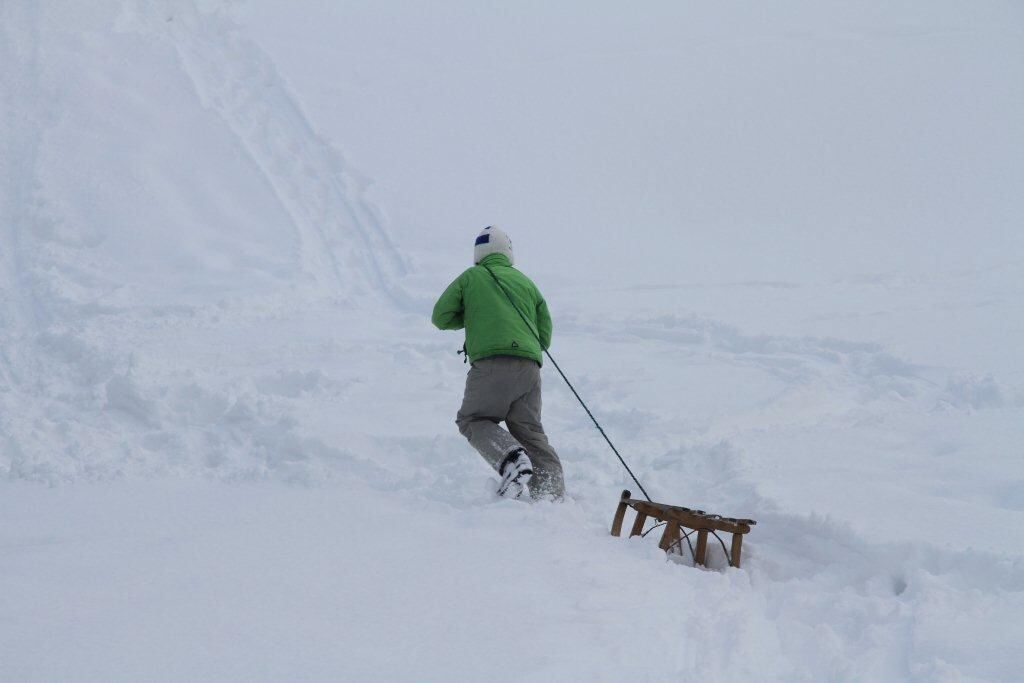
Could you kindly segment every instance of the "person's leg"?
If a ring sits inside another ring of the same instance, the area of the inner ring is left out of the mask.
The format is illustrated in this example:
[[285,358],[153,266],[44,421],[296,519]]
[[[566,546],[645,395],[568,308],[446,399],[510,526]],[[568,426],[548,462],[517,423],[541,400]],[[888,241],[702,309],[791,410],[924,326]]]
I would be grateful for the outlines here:
[[559,457],[548,441],[541,423],[541,391],[540,368],[532,363],[526,375],[528,391],[510,404],[507,414],[506,423],[512,436],[526,448],[533,466],[533,476],[529,485],[531,493],[534,497],[550,495],[560,499],[564,494],[564,480],[562,467]]
[[505,420],[511,403],[517,395],[515,391],[516,369],[514,359],[492,357],[480,360],[473,364],[467,376],[463,402],[456,419],[460,431],[490,466],[497,471],[506,456],[521,445],[509,432],[499,426],[499,422]]

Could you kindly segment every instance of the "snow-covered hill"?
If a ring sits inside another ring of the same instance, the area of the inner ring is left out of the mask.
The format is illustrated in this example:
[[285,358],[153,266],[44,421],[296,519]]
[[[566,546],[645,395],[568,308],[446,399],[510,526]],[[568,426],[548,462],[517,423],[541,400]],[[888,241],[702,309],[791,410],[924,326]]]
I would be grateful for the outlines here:
[[[0,474],[0,680],[624,680],[1016,680],[1024,612],[1024,207],[1024,13],[1012,3],[941,3],[924,15],[915,3],[745,3],[555,4],[277,3],[9,0],[0,8]],[[462,340],[429,326],[432,297],[469,262],[475,230],[494,221],[512,233],[521,265],[543,288],[555,316],[554,352],[654,498],[759,520],[736,571],[713,549],[709,572],[666,560],[652,540],[608,538],[610,515],[628,479],[558,376],[546,371],[545,424],[565,463],[569,501],[531,505],[493,499],[493,477],[453,427],[465,369],[454,353]]]

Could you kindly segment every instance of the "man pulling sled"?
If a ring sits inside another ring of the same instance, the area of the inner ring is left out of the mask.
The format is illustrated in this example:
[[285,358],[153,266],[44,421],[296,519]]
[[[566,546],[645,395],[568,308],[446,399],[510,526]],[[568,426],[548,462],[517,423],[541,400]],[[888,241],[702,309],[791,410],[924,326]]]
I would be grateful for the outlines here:
[[441,330],[465,329],[464,352],[472,366],[467,376],[463,401],[456,419],[459,430],[501,478],[498,495],[517,498],[528,492],[531,497],[561,499],[564,494],[563,471],[558,455],[549,443],[541,422],[541,369],[544,351],[551,345],[552,322],[545,300],[534,283],[514,267],[514,256],[511,241],[500,228],[489,226],[477,236],[474,247],[474,266],[466,270],[447,287],[434,306],[431,322]]

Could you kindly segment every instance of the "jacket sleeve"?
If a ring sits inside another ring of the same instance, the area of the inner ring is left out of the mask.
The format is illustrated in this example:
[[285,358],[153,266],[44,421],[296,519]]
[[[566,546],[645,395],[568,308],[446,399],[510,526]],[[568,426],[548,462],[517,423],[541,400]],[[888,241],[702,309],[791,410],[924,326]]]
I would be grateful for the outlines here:
[[547,350],[550,347],[553,327],[552,320],[545,300],[541,297],[536,310],[536,315],[538,334],[541,344],[541,351]]
[[447,287],[434,306],[431,321],[440,330],[456,330],[464,328],[464,310],[462,278],[461,275]]

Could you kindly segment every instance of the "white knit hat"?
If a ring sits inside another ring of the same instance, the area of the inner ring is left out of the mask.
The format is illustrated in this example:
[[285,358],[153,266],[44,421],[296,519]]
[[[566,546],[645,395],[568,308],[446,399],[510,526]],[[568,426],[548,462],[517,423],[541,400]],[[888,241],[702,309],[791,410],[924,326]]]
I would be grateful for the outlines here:
[[507,256],[511,264],[515,263],[512,244],[510,239],[506,233],[496,226],[489,226],[480,232],[476,239],[474,249],[474,264],[479,264],[480,261],[487,256],[494,253],[499,253]]

